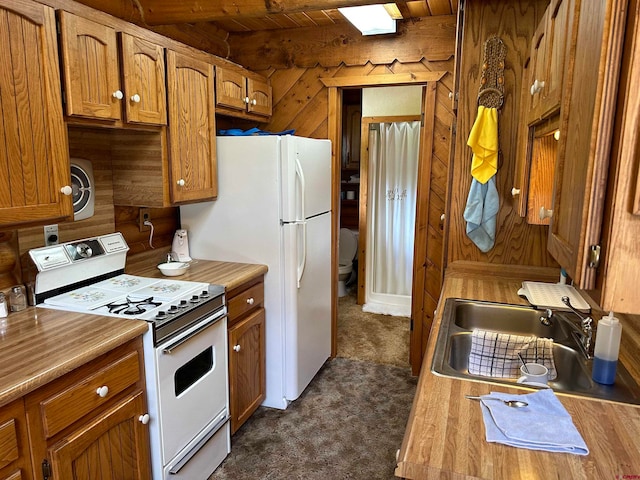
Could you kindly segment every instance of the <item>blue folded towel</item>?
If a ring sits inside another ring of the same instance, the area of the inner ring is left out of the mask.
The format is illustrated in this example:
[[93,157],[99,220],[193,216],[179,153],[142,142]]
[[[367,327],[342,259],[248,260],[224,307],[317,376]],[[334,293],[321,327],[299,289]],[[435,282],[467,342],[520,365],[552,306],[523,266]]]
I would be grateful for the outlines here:
[[224,136],[255,136],[278,135],[291,135],[295,134],[295,130],[291,129],[279,132],[271,132],[263,131],[257,128],[252,128],[247,130],[237,129],[219,130],[217,135]]
[[481,251],[486,253],[493,248],[495,242],[496,226],[496,218],[499,208],[499,197],[495,182],[495,174],[484,185],[473,178],[469,193],[465,210],[463,216],[467,222],[466,231],[467,235],[478,247]]
[[[525,395],[517,395],[495,392],[482,397],[481,405],[486,434],[486,440],[511,446],[543,451],[569,453],[580,455],[588,455],[589,450],[580,434],[574,425],[571,417],[551,389],[545,389]],[[518,408],[510,407],[499,401],[490,399],[486,397],[500,398],[506,400],[521,400],[528,403],[528,407]]]

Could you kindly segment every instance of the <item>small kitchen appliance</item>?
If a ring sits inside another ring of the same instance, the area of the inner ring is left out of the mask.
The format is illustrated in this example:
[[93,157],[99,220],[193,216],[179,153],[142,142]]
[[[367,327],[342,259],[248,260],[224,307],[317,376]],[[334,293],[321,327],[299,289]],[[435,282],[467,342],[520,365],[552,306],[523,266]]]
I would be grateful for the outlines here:
[[192,260],[190,256],[189,251],[188,239],[187,230],[183,229],[179,229],[175,232],[172,246],[172,250],[177,256],[178,261],[183,262],[188,262]]
[[124,271],[128,246],[120,233],[116,233],[30,250],[29,254],[38,271],[35,280],[35,301],[37,307],[140,320],[148,322],[148,330],[143,336],[144,360],[151,445],[152,480],[205,480],[230,452],[227,321],[224,287],[207,283],[127,275]]

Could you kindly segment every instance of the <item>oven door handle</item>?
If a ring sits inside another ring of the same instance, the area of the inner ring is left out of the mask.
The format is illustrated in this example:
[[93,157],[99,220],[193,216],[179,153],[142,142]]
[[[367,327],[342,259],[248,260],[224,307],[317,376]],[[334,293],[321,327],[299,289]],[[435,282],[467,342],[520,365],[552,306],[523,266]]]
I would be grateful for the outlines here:
[[196,445],[192,448],[179,460],[169,468],[169,473],[173,475],[177,474],[205,444],[210,440],[229,419],[229,415],[225,413],[225,415],[200,439]]
[[179,339],[175,342],[167,346],[162,349],[163,353],[170,354],[176,349],[186,342],[190,339],[217,322],[225,316],[219,316],[221,317],[216,317],[207,322],[202,324],[197,328],[190,332],[190,333]]

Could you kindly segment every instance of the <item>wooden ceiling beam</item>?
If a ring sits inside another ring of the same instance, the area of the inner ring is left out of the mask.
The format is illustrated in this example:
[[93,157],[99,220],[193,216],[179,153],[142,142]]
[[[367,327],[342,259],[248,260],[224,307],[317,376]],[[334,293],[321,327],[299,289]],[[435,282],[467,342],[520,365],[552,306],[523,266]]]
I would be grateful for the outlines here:
[[[342,7],[364,5],[380,3],[380,0],[245,0],[230,2],[195,0],[116,0],[119,9],[125,8],[122,4],[131,3],[127,8],[136,9],[133,4],[142,8],[141,14],[146,24],[154,25],[218,21],[226,20],[232,17],[263,17],[270,14],[283,14],[333,9]],[[400,0],[395,3],[403,3],[407,0]]]

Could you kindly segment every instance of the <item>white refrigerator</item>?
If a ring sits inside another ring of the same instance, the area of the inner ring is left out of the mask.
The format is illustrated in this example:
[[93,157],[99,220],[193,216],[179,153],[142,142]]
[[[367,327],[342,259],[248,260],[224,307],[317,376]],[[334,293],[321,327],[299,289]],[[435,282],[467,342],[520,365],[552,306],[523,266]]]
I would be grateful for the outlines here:
[[269,271],[265,276],[266,344],[266,398],[262,405],[283,409],[300,395],[330,355],[331,345],[331,141],[287,136],[217,137],[218,198],[214,201],[180,207],[181,225],[187,230],[191,258],[266,264]]

